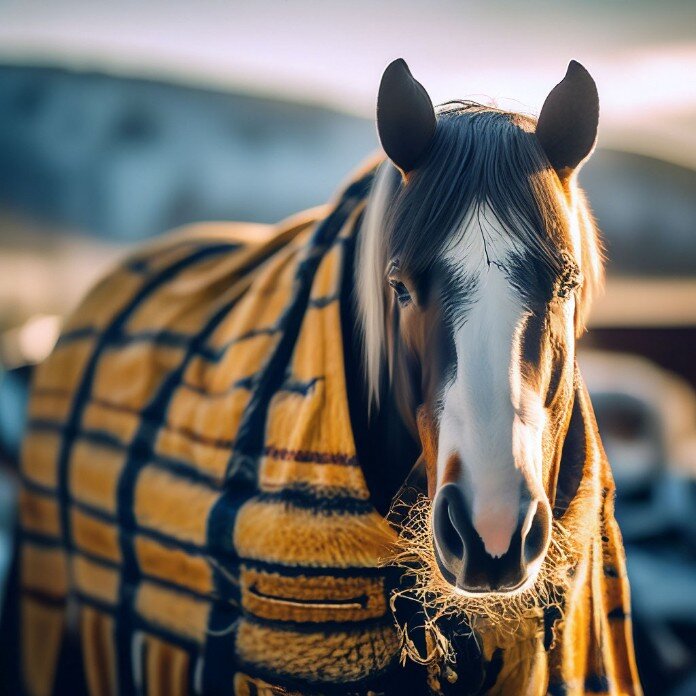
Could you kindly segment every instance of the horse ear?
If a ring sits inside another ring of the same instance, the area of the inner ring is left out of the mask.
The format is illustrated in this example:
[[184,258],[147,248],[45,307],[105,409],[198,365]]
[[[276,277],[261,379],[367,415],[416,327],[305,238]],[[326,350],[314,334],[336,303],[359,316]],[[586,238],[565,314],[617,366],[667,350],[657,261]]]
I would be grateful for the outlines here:
[[436,122],[434,107],[424,87],[413,78],[404,59],[397,59],[387,67],[382,77],[377,100],[377,126],[381,143],[387,155],[396,166],[406,173],[414,169],[427,152],[430,146],[435,132]]
[[551,90],[543,105],[536,128],[536,134],[541,145],[549,160],[561,179],[567,178],[591,153],[596,142],[599,113],[599,100],[596,85],[589,73],[581,64],[573,60],[569,64],[566,75],[562,81]]

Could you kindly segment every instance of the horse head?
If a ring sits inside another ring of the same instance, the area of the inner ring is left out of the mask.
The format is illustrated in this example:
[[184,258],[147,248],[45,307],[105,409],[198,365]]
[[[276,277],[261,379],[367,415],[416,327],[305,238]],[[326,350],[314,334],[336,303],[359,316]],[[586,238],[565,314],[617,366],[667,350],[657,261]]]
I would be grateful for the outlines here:
[[434,107],[425,89],[412,76],[404,60],[396,60],[385,70],[378,95],[377,126],[386,157],[371,195],[360,238],[357,287],[360,321],[363,329],[365,369],[373,401],[378,406],[387,388],[405,420],[420,437],[431,505],[431,538],[439,571],[447,582],[463,594],[515,593],[533,584],[548,550],[552,529],[552,511],[562,446],[572,410],[575,379],[575,343],[584,326],[592,296],[602,278],[602,258],[596,231],[575,175],[594,148],[598,122],[598,98],[594,80],[580,64],[571,61],[564,79],[549,93],[538,119],[458,100]]

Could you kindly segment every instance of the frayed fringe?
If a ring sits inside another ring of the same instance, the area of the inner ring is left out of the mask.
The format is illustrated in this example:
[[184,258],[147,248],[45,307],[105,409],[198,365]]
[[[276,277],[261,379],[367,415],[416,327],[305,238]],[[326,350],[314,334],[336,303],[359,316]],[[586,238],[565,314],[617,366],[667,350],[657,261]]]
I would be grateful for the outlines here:
[[[478,597],[466,596],[456,591],[440,572],[433,547],[431,529],[431,501],[421,494],[413,505],[398,499],[392,506],[392,514],[403,518],[399,535],[393,555],[382,560],[382,565],[399,567],[402,571],[406,582],[392,594],[390,604],[398,623],[397,602],[404,599],[416,602],[422,607],[423,625],[410,627],[406,622],[398,625],[402,644],[401,655],[402,665],[408,659],[424,665],[439,663],[444,666],[444,674],[457,662],[451,641],[440,628],[445,618],[456,625],[459,633],[472,635],[477,641],[482,637],[501,647],[519,638],[525,631],[523,624],[531,619],[539,619],[543,610],[554,605],[563,619],[562,598],[569,585],[572,572],[572,544],[567,531],[558,521],[554,521],[549,549],[534,585],[515,593],[505,594],[494,593]],[[425,655],[417,647],[412,637],[416,629],[425,631],[426,647]]]

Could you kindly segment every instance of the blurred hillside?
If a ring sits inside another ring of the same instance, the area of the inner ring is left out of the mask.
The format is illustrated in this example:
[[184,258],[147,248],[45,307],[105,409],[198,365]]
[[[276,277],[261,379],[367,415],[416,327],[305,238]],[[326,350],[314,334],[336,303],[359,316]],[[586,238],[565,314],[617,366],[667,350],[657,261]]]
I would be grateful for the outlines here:
[[631,153],[599,149],[580,173],[580,183],[584,188],[596,216],[607,247],[609,274],[659,276],[692,276],[696,271],[696,171],[654,158]]
[[[352,168],[377,147],[374,126],[369,120],[313,105],[93,73],[80,73],[54,68],[0,66],[0,205],[51,225],[116,242],[129,242],[154,235],[186,222],[205,219],[227,219],[274,222],[301,209],[326,202]],[[582,181],[607,240],[611,273],[678,276],[691,274],[696,267],[696,246],[693,223],[696,218],[696,171],[637,154],[600,149],[582,172]],[[0,228],[2,246],[21,244],[8,224]]]
[[189,221],[214,218],[272,222],[301,209],[325,202],[345,175],[376,145],[373,125],[363,119],[323,108],[298,103],[153,82],[47,68],[0,66],[0,202],[56,224],[111,240],[130,241],[153,235]]

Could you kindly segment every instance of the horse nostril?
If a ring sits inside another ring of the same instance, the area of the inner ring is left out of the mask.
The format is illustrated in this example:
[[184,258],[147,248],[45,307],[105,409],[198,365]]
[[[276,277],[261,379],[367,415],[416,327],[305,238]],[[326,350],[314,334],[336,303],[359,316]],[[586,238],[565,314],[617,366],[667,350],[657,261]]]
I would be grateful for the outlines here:
[[545,551],[550,535],[550,513],[548,505],[541,501],[537,501],[535,510],[529,530],[522,540],[523,547],[524,561],[529,564],[539,558]]
[[441,513],[443,520],[441,526],[441,533],[439,536],[440,543],[445,546],[450,553],[460,559],[463,554],[463,543],[458,533],[455,528],[450,506],[449,502],[445,501],[441,507]]
[[441,489],[436,498],[433,515],[433,533],[438,559],[448,572],[456,577],[460,575],[462,569],[465,552],[464,543],[461,533],[458,529],[457,521],[461,514],[457,506],[464,506],[464,501],[457,500],[459,492],[453,484],[447,484]]

